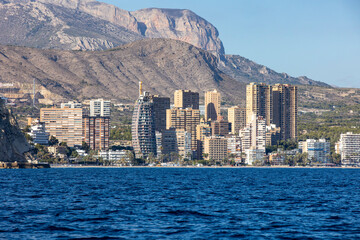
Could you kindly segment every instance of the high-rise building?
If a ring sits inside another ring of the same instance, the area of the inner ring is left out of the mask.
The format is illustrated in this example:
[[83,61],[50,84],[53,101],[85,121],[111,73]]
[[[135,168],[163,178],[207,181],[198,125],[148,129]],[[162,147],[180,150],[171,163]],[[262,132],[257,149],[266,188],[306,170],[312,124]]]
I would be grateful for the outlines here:
[[253,114],[256,114],[256,116],[262,116],[266,121],[266,125],[271,125],[273,116],[273,112],[272,105],[273,107],[272,92],[272,87],[267,85],[263,83],[251,83],[247,85],[246,92],[246,124],[252,121]]
[[228,148],[227,144],[228,142],[226,138],[219,136],[213,136],[209,137],[206,137],[204,141],[204,152],[207,156],[205,158],[206,160],[221,161],[225,159],[227,157],[228,153]]
[[204,145],[204,141],[206,137],[210,137],[212,134],[212,129],[210,125],[206,123],[205,124],[202,118],[200,124],[196,126],[196,130],[197,148],[197,159],[202,159],[203,157]]
[[213,121],[217,120],[218,116],[220,116],[221,96],[221,94],[216,90],[211,91],[205,92],[205,121]]
[[83,141],[87,143],[90,148],[96,150],[106,150],[109,148],[110,122],[110,118],[108,117],[98,117],[84,116],[83,119]]
[[182,108],[184,109],[186,108],[199,109],[199,93],[195,92],[193,92],[190,90],[176,90],[174,93],[174,107],[178,108]]
[[135,104],[132,119],[132,142],[136,157],[138,158],[141,157],[147,158],[151,152],[155,157],[157,153],[156,143],[155,128],[154,116],[153,111],[153,103],[150,98],[149,93],[145,92],[143,94],[141,89],[139,94],[141,94]]
[[67,108],[69,107],[61,108],[56,108],[40,108],[40,122],[44,122],[46,130],[49,134],[57,138],[61,142],[66,142],[69,147],[74,147],[75,145],[82,146],[82,108]]
[[353,134],[352,132],[348,132],[348,133],[340,135],[340,139],[338,143],[336,145],[336,152],[340,154],[341,156],[341,163],[345,165],[359,165],[360,163],[360,134]]
[[316,139],[307,139],[307,140],[303,142],[299,142],[299,147],[300,149],[300,145],[303,153],[308,153],[308,160],[322,163],[326,163],[329,162],[330,158],[330,142],[328,142],[324,139],[314,140]]
[[183,129],[177,129],[172,128],[165,130],[162,134],[162,149],[163,147],[162,153],[168,156],[169,158],[172,153],[176,153],[180,155],[181,157],[186,158],[191,158],[192,153],[191,144],[191,134],[186,131]]
[[280,127],[280,136],[281,140],[293,139],[297,139],[297,116],[298,112],[297,103],[297,87],[286,84],[277,84],[272,87],[273,103],[273,119],[272,123],[276,124],[277,127]]
[[155,126],[155,131],[163,132],[166,128],[166,110],[169,109],[170,109],[170,98],[166,97],[162,97],[158,95],[153,95],[151,96],[151,100],[153,103],[153,110]]
[[266,124],[264,118],[260,116],[257,117],[254,113],[251,120],[244,129],[240,130],[240,134],[242,145],[242,151],[244,151],[247,156],[245,162],[250,165],[252,165],[254,161],[262,161],[265,154],[266,142]]
[[166,128],[168,129],[172,128],[179,129],[183,129],[189,133],[191,134],[191,140],[192,142],[191,147],[194,152],[197,148],[196,133],[196,126],[199,124],[200,120],[200,111],[197,109],[188,108],[184,109],[176,108],[176,107],[172,109],[167,109],[167,112],[166,117],[167,115]]
[[82,108],[82,103],[77,102],[73,101],[69,101],[68,103],[61,103],[61,108],[66,108],[64,107],[73,108]]
[[246,125],[246,108],[241,108],[237,106],[233,106],[235,107],[228,108],[228,120],[230,124],[231,122],[231,133],[234,134],[238,135],[239,134],[239,130],[244,128]]
[[94,100],[91,100],[90,103],[90,116],[97,116],[106,117],[110,117],[111,101],[107,101],[103,99],[98,99]]
[[214,136],[225,136],[229,134],[229,122],[223,119],[224,118],[220,116],[218,119],[219,120],[213,121],[211,122],[212,134]]

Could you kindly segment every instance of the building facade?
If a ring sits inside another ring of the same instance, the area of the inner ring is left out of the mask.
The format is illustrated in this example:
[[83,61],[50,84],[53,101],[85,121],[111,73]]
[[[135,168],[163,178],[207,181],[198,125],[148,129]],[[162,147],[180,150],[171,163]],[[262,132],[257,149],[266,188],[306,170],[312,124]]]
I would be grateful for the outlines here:
[[46,132],[45,125],[45,123],[37,121],[32,125],[30,129],[32,131],[28,134],[33,138],[33,143],[36,144],[44,145],[48,145],[49,139],[49,134],[50,133]]
[[303,153],[308,153],[308,160],[313,161],[311,162],[328,163],[330,160],[330,153],[331,155],[330,148],[330,142],[328,142],[324,139],[314,140],[316,139],[307,139],[306,141],[302,142],[299,143],[299,149],[301,145],[301,148]]
[[272,87],[273,103],[273,119],[272,123],[279,127],[280,127],[280,139],[283,140],[293,139],[297,139],[297,120],[298,116],[297,97],[298,93],[297,92],[297,87],[286,84],[277,84]]
[[151,98],[151,100],[153,103],[154,120],[155,124],[155,131],[163,132],[166,128],[166,110],[169,109],[170,109],[170,98],[168,97],[162,97],[158,95],[152,95]]
[[176,129],[172,128],[164,131],[162,135],[162,149],[163,147],[162,153],[168,156],[169,158],[172,153],[176,153],[178,154],[183,158],[191,158],[192,153],[191,144],[191,134],[186,131],[183,129]]
[[210,137],[206,137],[204,141],[204,153],[206,154],[205,158],[206,160],[219,161],[223,161],[228,155],[228,148],[227,144],[228,142],[226,138],[218,136],[212,136]]
[[184,109],[186,108],[199,109],[199,93],[195,92],[193,92],[190,90],[176,90],[174,93],[174,107],[178,108],[182,108]]
[[84,116],[83,119],[83,141],[87,143],[90,148],[94,150],[106,150],[109,148],[110,126],[110,118],[108,117],[98,117]]
[[60,142],[66,142],[69,147],[74,147],[75,145],[82,146],[82,108],[67,108],[69,107],[62,108],[58,108],[52,107],[54,108],[40,108],[40,122],[44,122],[46,131],[52,136],[56,137]]
[[91,100],[90,103],[90,116],[97,116],[106,117],[110,117],[111,109],[111,101],[109,101],[102,99],[97,99],[95,100]]
[[228,108],[228,120],[230,124],[231,122],[231,134],[235,134],[238,135],[241,128],[242,130],[246,125],[246,108],[242,108],[237,106],[233,106],[235,107]]
[[168,109],[167,112],[166,117],[167,115],[166,128],[168,129],[172,128],[177,129],[182,129],[186,131],[191,134],[191,140],[192,142],[191,147],[193,151],[196,151],[197,147],[196,134],[196,127],[200,122],[200,112],[198,109],[186,108],[188,109],[173,108],[172,109]]
[[220,116],[221,96],[221,94],[216,90],[211,91],[205,92],[205,121],[214,121],[218,119],[218,116]]
[[348,133],[340,135],[340,139],[338,143],[337,142],[337,147],[336,151],[341,155],[341,163],[344,165],[359,165],[360,163],[360,134],[353,134],[352,132],[348,132]]
[[219,119],[211,122],[212,134],[214,136],[225,136],[229,134],[229,122],[225,120],[221,117],[219,117]]
[[263,83],[251,83],[247,85],[246,92],[246,123],[251,122],[253,114],[263,117],[266,121],[266,125],[271,125],[273,117],[273,112],[272,105],[273,107],[272,91],[272,87],[267,85]]
[[149,93],[143,92],[139,97],[135,104],[132,119],[132,142],[136,157],[141,159],[141,157],[146,158],[152,153],[156,157],[157,151],[156,145],[155,126],[153,110],[153,104],[150,97]]

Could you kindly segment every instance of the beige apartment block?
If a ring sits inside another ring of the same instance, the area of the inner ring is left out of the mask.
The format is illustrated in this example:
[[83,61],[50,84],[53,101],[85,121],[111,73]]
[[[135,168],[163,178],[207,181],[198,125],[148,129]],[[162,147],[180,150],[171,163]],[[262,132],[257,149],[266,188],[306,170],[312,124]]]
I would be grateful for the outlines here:
[[199,109],[199,93],[197,92],[193,92],[190,90],[176,90],[174,93],[174,107],[178,108],[182,108],[184,109],[186,108]]
[[217,120],[218,116],[220,116],[221,96],[221,94],[216,90],[212,90],[214,91],[209,91],[205,93],[205,121],[213,121]]
[[67,108],[69,107],[61,108],[56,108],[40,108],[40,121],[45,123],[45,127],[47,132],[51,135],[55,137],[61,142],[66,142],[69,147],[73,147],[76,145],[82,146],[82,108]]
[[204,159],[209,160],[220,161],[224,160],[227,156],[228,147],[227,145],[228,141],[226,138],[218,136],[213,136],[209,137],[206,137],[204,141],[204,153],[207,154],[206,158]]
[[184,109],[178,108],[174,107],[176,108],[166,110],[166,128],[168,129],[172,128],[179,129],[183,129],[186,131],[191,134],[191,146],[192,150],[196,150],[197,148],[196,133],[196,127],[200,122],[200,111],[197,109],[188,108]]
[[242,108],[237,106],[233,106],[235,107],[228,108],[228,120],[230,124],[231,122],[231,134],[233,134],[238,135],[240,130],[244,128],[246,125],[246,108]]
[[271,125],[273,116],[273,112],[272,105],[273,107],[272,92],[272,87],[267,85],[263,83],[251,83],[247,85],[246,92],[246,123],[250,123],[252,119],[253,114],[263,117],[266,121],[266,125]]

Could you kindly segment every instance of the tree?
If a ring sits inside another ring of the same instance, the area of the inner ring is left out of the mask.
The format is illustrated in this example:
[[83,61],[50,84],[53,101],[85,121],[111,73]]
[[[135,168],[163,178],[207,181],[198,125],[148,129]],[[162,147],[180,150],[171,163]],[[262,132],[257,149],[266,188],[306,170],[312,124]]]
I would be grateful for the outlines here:
[[86,153],[89,153],[90,149],[89,145],[84,141],[82,143],[82,147],[81,147],[83,151],[84,149]]
[[49,146],[53,146],[58,144],[59,143],[58,139],[57,139],[53,136],[51,136],[49,140]]

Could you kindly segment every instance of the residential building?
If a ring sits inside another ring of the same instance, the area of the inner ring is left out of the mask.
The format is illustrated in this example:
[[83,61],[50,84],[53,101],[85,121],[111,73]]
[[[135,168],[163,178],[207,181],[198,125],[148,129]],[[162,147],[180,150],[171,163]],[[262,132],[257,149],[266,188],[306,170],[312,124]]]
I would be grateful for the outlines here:
[[176,90],[174,93],[174,107],[178,108],[182,108],[184,109],[186,108],[199,109],[199,93],[195,92],[193,92],[190,90]]
[[106,117],[110,117],[111,107],[111,101],[109,101],[102,99],[97,99],[95,100],[91,100],[90,103],[90,116],[97,116]]
[[34,144],[47,145],[48,145],[49,138],[49,134],[50,133],[46,132],[45,125],[45,123],[37,121],[31,126],[30,130],[32,131],[28,134],[32,137],[33,141]]
[[266,121],[266,125],[271,125],[273,116],[273,112],[272,105],[273,107],[272,91],[272,87],[267,85],[263,83],[251,83],[247,85],[246,92],[246,123],[251,123],[253,114],[263,117]]
[[246,125],[246,108],[242,108],[237,106],[233,106],[235,107],[228,108],[228,120],[230,124],[231,122],[231,134],[235,134],[238,135],[241,128],[242,130]]
[[176,153],[183,158],[191,158],[192,153],[191,144],[191,134],[184,130],[185,129],[179,129],[172,128],[165,130],[162,135],[162,153],[168,156],[169,158],[172,153]]
[[106,161],[110,161],[115,162],[113,161],[122,162],[126,164],[130,164],[130,158],[129,156],[131,152],[127,150],[117,150],[115,151],[110,150],[106,151],[100,151],[99,153],[99,157]]
[[242,145],[242,149],[247,155],[245,163],[252,165],[255,160],[260,160],[261,153],[264,157],[266,146],[266,123],[264,118],[260,116],[256,116],[256,114],[252,114],[252,120],[248,123],[244,129],[240,130],[240,134]]
[[241,147],[242,149],[241,143],[241,139],[239,136],[235,135],[230,135],[225,139],[227,139],[228,155],[231,160],[235,160],[235,162],[240,163],[241,163],[242,159],[242,152]]
[[221,96],[221,94],[216,90],[211,91],[205,92],[205,121],[214,121],[218,119],[218,116],[220,116]]
[[69,101],[68,103],[61,103],[61,108],[66,108],[64,107],[73,108],[82,108],[82,103],[77,102],[73,101]]
[[169,109],[170,109],[170,98],[168,97],[162,97],[158,95],[154,95],[150,96],[151,100],[153,103],[153,110],[155,127],[155,131],[163,132],[166,128],[166,110]]
[[154,116],[153,111],[153,103],[148,92],[144,92],[140,91],[141,94],[135,104],[132,119],[132,142],[136,157],[139,158],[141,157],[146,158],[151,154],[154,154],[155,157],[157,153],[156,143],[155,128]]
[[348,133],[340,135],[340,139],[338,143],[337,142],[337,147],[336,151],[341,155],[341,163],[344,165],[360,165],[360,134],[353,134],[352,132],[348,132]]
[[212,134],[212,129],[210,125],[206,123],[205,124],[203,119],[202,118],[200,124],[196,126],[196,130],[197,148],[197,159],[202,159],[203,157],[204,145],[204,141],[206,137],[210,137]]
[[307,139],[306,141],[299,143],[299,147],[300,145],[303,153],[308,153],[308,160],[313,161],[311,162],[328,163],[330,160],[330,153],[331,155],[330,148],[330,142],[328,142],[324,139],[314,140],[316,139]]
[[190,108],[182,109],[175,107],[171,109],[167,109],[167,112],[166,117],[167,115],[166,128],[168,129],[173,128],[178,129],[182,129],[186,131],[191,134],[191,147],[193,151],[196,151],[197,147],[196,134],[196,127],[200,122],[200,113],[198,109],[194,109]]
[[91,116],[83,116],[83,141],[87,143],[90,148],[94,150],[106,150],[109,148],[110,126],[110,118],[108,117],[103,117],[97,116],[93,117]]
[[62,108],[57,108],[53,107],[51,108],[40,108],[40,122],[44,122],[46,131],[52,136],[56,137],[60,142],[66,142],[69,147],[74,147],[75,145],[82,146],[82,108],[70,108],[66,107]]
[[226,138],[219,136],[209,136],[211,137],[206,137],[204,141],[204,152],[206,155],[205,159],[207,160],[214,161],[223,161],[226,157],[227,159],[228,152],[228,148],[227,144],[228,142]]
[[281,129],[274,124],[269,124],[271,125],[266,126],[266,146],[268,146],[277,145],[280,140],[281,140],[280,135]]
[[229,122],[223,119],[223,117],[219,116],[219,119],[211,122],[212,134],[214,136],[225,136],[229,134]]
[[286,84],[277,84],[272,87],[273,111],[273,116],[272,123],[279,127],[280,127],[280,139],[283,140],[293,139],[297,139],[297,118],[298,113],[297,98],[298,100],[297,86],[293,86]]

